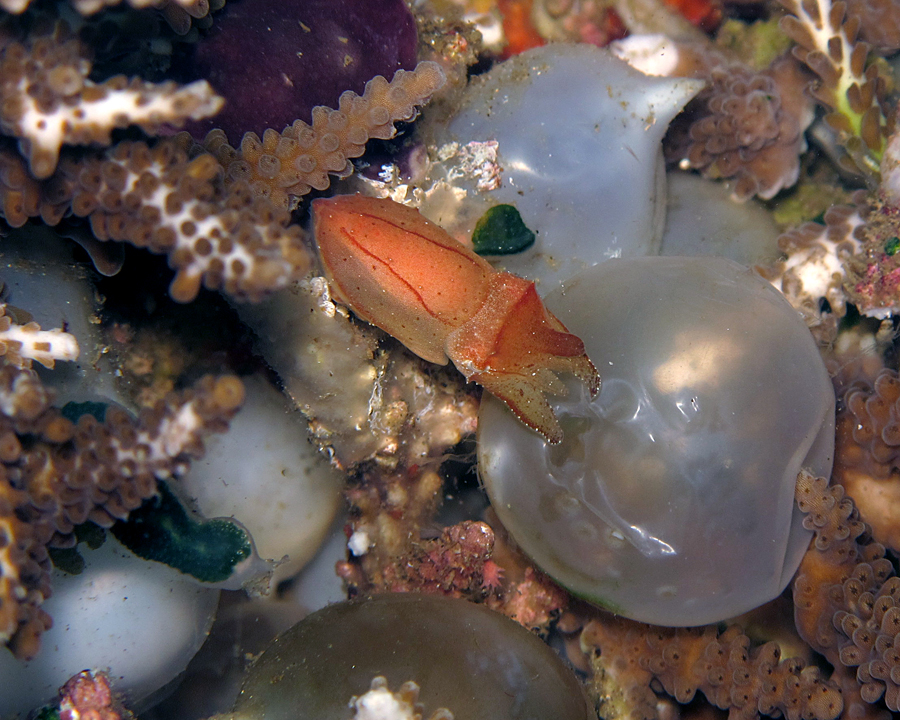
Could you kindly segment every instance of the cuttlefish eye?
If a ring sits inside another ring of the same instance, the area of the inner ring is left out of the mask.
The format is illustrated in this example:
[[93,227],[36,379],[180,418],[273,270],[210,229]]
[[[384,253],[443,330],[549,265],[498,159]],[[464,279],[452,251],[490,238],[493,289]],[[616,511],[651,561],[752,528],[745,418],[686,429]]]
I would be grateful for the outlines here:
[[651,258],[611,260],[589,269],[547,295],[546,304],[584,343],[604,382],[594,400],[578,389],[552,404],[563,430],[563,443],[552,447],[524,431],[503,405],[486,396],[479,419],[479,470],[498,516],[524,550],[546,572],[576,594],[633,619],[669,626],[702,625],[735,616],[776,597],[790,580],[811,538],[793,504],[795,481],[801,467],[826,477],[830,474],[834,441],[834,392],[813,339],[799,315],[773,287],[745,267],[721,258]]

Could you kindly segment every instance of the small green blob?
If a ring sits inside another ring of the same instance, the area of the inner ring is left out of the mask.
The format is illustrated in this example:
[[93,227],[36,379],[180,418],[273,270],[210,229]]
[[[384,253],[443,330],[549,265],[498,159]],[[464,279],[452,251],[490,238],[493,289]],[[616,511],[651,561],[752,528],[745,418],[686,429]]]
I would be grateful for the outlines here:
[[507,204],[501,204],[491,208],[479,219],[473,232],[472,241],[474,251],[480,255],[506,255],[522,252],[533,244],[535,240],[535,234],[524,223],[519,212],[514,206]]
[[116,523],[110,531],[120,542],[140,557],[164,563],[203,582],[215,583],[227,580],[233,573],[235,566],[251,555],[252,547],[249,535],[238,524],[226,519],[200,520],[192,518],[172,492],[160,481],[158,496],[150,499],[139,508],[131,513],[127,521]]
[[884,245],[884,249],[885,253],[889,256],[895,255],[900,248],[900,238],[895,236],[887,240]]
[[774,60],[790,49],[792,42],[780,27],[779,18],[775,17],[769,20],[750,23],[736,20],[725,20],[716,34],[716,45],[732,54],[737,55],[739,59],[750,65],[754,70],[761,71],[769,67]]

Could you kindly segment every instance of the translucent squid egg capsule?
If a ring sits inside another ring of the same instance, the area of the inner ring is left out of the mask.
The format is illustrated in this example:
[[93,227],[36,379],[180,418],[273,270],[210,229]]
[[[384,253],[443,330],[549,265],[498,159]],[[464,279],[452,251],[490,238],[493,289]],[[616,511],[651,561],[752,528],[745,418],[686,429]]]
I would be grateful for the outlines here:
[[649,258],[611,260],[582,272],[545,298],[546,305],[583,342],[602,379],[600,394],[593,401],[573,383],[568,396],[552,403],[565,433],[562,445],[549,446],[491,397],[484,398],[479,424],[479,471],[498,516],[524,550],[546,572],[577,595],[632,619],[668,626],[702,625],[735,616],[778,596],[792,577],[811,537],[794,506],[795,479],[802,466],[819,475],[830,475],[834,438],[834,393],[813,339],[799,315],[773,287],[745,267],[721,258]]
[[362,697],[372,690],[380,696],[373,700],[391,702],[385,691],[396,691],[398,706],[415,701],[423,718],[467,718],[501,718],[505,720],[589,720],[595,716],[578,679],[549,646],[523,627],[497,612],[461,599],[400,593],[333,604],[311,615],[278,637],[250,668],[230,720],[346,720],[353,716],[350,707],[360,708]]

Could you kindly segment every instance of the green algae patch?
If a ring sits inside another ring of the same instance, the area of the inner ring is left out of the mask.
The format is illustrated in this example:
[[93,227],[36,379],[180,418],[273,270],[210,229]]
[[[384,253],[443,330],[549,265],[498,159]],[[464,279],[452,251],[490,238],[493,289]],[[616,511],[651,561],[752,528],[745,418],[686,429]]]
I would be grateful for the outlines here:
[[793,43],[780,27],[779,18],[775,17],[769,20],[757,21],[750,24],[736,20],[725,20],[716,35],[716,46],[735,54],[755,70],[761,71],[769,67],[773,61],[792,47]]
[[472,236],[473,250],[480,255],[507,255],[521,252],[533,245],[535,238],[535,233],[526,226],[519,212],[513,205],[501,204],[491,208],[478,220]]
[[223,582],[231,577],[237,565],[251,556],[253,549],[250,537],[246,530],[233,521],[222,518],[207,520],[192,518],[165,483],[159,482],[159,494],[131,513],[127,521],[116,523],[110,531],[120,542],[137,555],[145,559],[161,562],[207,583]]

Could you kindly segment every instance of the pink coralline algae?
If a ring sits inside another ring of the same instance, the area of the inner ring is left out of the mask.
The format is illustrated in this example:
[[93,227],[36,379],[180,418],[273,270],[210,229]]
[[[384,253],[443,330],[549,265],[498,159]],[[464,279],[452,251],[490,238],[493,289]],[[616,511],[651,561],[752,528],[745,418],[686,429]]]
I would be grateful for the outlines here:
[[119,720],[130,715],[122,706],[111,690],[108,675],[102,672],[95,673],[85,670],[71,678],[61,689],[59,695],[59,720]]
[[364,2],[340,0],[305,0],[301,2],[281,2],[277,0],[248,0],[238,3],[230,3],[218,17],[209,34],[198,46],[193,60],[197,77],[206,79],[227,100],[224,109],[210,120],[195,123],[189,128],[198,140],[213,128],[222,128],[233,146],[239,143],[245,132],[252,131],[260,135],[268,128],[280,130],[298,118],[308,119],[315,105],[336,106],[340,93],[349,89],[361,95],[367,81],[379,75],[389,78],[399,69],[412,70],[416,64],[417,35],[414,18],[403,0],[368,0]]
[[877,308],[885,298],[897,298],[900,285],[900,267],[894,267],[886,270],[885,265],[889,260],[889,255],[881,254],[873,259],[867,266],[864,273],[864,279],[854,284],[854,291],[859,301],[866,306]]
[[846,261],[845,266],[847,279],[845,285],[850,300],[864,316],[885,317],[900,307],[900,234],[900,212],[883,194],[867,196],[861,192],[854,197],[860,217],[865,222],[857,233],[862,243],[862,249]]

